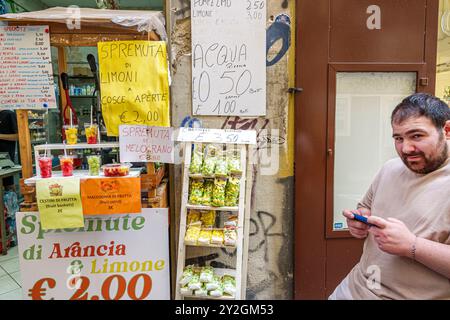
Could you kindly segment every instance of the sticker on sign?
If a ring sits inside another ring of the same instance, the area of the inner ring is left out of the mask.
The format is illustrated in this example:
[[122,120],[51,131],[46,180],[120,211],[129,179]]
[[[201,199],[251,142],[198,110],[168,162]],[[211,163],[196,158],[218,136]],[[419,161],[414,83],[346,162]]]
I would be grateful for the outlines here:
[[236,130],[224,129],[226,130],[218,129],[194,128],[180,128],[177,137],[177,141],[183,142],[206,143],[217,143],[240,144],[249,144],[256,145],[256,131],[252,130]]

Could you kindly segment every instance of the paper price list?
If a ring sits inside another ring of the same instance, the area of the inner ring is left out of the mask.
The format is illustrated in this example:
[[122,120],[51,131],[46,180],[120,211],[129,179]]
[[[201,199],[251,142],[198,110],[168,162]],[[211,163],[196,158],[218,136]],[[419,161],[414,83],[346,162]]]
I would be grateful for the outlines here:
[[5,27],[0,27],[0,62],[2,66],[0,70],[0,105],[5,108],[25,109],[50,108],[56,107],[56,101],[53,81],[48,27],[44,26],[32,26],[22,27],[9,26]]

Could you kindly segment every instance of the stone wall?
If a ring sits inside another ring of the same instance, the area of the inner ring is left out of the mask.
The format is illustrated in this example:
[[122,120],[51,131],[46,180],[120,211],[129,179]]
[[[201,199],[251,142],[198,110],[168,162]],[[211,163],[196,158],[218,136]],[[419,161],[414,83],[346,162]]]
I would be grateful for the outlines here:
[[[295,0],[267,0],[267,40],[272,44],[267,55],[267,116],[257,118],[221,117],[210,117],[192,116],[191,79],[191,40],[190,1],[180,0],[172,0],[170,4],[170,19],[172,64],[172,126],[195,126],[207,128],[248,129],[258,130],[258,144],[254,155],[255,163],[251,166],[254,174],[251,198],[251,218],[250,222],[247,291],[246,295],[248,299],[289,299],[293,297],[293,254],[294,224],[293,131],[293,98],[287,91],[294,80],[295,38],[293,34],[295,30]],[[222,250],[214,261],[230,266],[232,253]],[[181,194],[181,166],[175,166],[175,194]],[[176,207],[178,211],[181,203],[176,198]],[[279,37],[285,37],[285,46],[282,40],[274,41]],[[271,161],[266,163],[267,155],[271,155]],[[194,256],[199,256],[199,252],[193,252]]]

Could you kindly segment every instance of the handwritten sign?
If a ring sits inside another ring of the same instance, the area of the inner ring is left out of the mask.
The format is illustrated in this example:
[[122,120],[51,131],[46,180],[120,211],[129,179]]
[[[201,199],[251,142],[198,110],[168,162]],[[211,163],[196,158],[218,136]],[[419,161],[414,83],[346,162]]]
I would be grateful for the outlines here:
[[127,125],[138,124],[170,127],[168,70],[166,44],[162,41],[113,41],[111,42],[98,42],[98,49],[100,76],[102,112],[109,136],[119,136],[119,125]]
[[174,163],[174,147],[173,132],[172,128],[168,127],[133,126],[121,125],[119,129],[120,131],[120,158],[122,162],[151,162]]
[[30,109],[57,108],[56,101],[52,67],[49,34],[48,26],[0,26],[0,109]]
[[140,185],[140,177],[122,177],[118,178],[106,177],[104,178],[83,179],[81,183],[81,195],[83,207],[83,213],[86,215],[112,214],[133,213],[137,213],[141,212]]
[[266,0],[230,1],[211,1],[193,0],[191,4],[192,36],[192,81],[193,115],[259,116],[266,115]]
[[36,182],[36,188],[38,207],[41,214],[42,229],[54,229],[80,227],[83,226],[83,213],[80,195],[80,178],[52,178],[50,179],[41,179]]
[[235,130],[227,129],[223,130],[219,129],[193,128],[180,128],[178,132],[177,141],[183,142],[206,143],[214,143],[237,144],[249,144],[256,145],[256,130]]
[[29,300],[151,300],[170,299],[170,278],[168,209],[143,209],[142,213],[131,215],[127,214],[116,216],[89,216],[84,219],[84,223],[81,228],[49,231],[42,230],[39,212],[18,212],[16,216],[19,247],[18,248],[22,284],[23,299]]

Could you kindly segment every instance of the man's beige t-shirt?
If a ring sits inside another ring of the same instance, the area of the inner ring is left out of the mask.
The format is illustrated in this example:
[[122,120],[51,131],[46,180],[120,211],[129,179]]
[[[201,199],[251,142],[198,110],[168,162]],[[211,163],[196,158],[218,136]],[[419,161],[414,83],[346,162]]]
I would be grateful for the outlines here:
[[[404,222],[411,232],[419,237],[450,245],[450,158],[437,170],[428,174],[418,174],[411,171],[404,165],[400,158],[396,158],[387,162],[379,172],[364,198],[357,206],[371,209],[372,214],[386,219],[390,217],[396,218]],[[365,242],[362,256],[360,261],[352,270],[348,276],[350,293],[354,299],[450,299],[450,280],[421,264],[409,258],[392,255],[381,251],[374,240],[373,235],[369,234]],[[373,281],[377,276],[379,270],[380,288]]]

